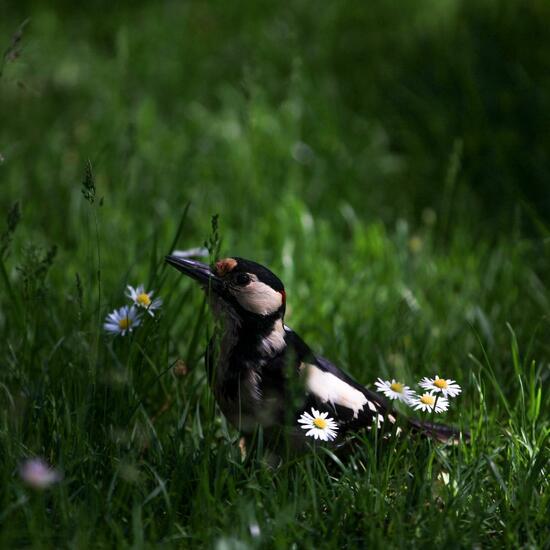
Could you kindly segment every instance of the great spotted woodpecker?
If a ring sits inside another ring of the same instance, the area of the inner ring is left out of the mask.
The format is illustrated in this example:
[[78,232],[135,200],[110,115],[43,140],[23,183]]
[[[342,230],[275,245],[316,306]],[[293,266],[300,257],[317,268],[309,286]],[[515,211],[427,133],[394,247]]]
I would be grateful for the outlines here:
[[327,427],[327,419],[332,419],[330,437],[322,438],[336,445],[343,444],[347,433],[363,428],[379,430],[398,423],[443,441],[459,439],[459,432],[451,427],[401,418],[384,399],[366,388],[326,359],[314,353],[306,343],[290,328],[284,324],[286,297],[284,285],[278,277],[265,267],[255,262],[237,257],[224,258],[212,266],[196,261],[171,255],[166,257],[167,263],[198,282],[207,291],[214,314],[221,320],[223,329],[219,339],[212,339],[206,354],[207,373],[217,402],[222,412],[230,422],[245,435],[251,434],[261,425],[267,444],[286,440],[295,448],[303,447],[308,435],[315,432],[300,428],[311,426]]

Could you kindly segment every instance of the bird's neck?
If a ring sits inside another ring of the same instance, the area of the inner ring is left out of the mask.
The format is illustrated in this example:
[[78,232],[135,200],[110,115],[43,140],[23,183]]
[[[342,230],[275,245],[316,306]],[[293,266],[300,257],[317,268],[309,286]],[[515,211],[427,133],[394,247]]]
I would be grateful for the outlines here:
[[224,346],[226,353],[234,359],[240,359],[244,361],[263,363],[280,354],[286,346],[283,319],[279,314],[260,318],[244,319],[226,318],[223,333]]

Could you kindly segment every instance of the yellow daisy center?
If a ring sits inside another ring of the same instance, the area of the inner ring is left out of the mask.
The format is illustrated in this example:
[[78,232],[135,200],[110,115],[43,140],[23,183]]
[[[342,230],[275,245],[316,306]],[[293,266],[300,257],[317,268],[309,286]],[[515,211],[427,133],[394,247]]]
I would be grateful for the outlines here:
[[404,385],[398,382],[395,382],[390,385],[390,389],[395,392],[398,393],[403,393],[403,391]]
[[313,420],[313,425],[319,429],[324,429],[327,427],[327,423],[325,419],[318,417]]
[[421,396],[420,401],[424,404],[431,406],[433,406],[435,402],[435,397],[432,396],[428,394],[423,394],[425,395]]
[[444,379],[438,378],[434,380],[434,385],[441,389],[446,389],[448,386],[447,381]]
[[136,298],[137,302],[142,306],[146,307],[150,305],[151,301],[151,299],[147,293],[140,293]]
[[124,317],[119,320],[118,323],[121,330],[126,330],[131,326],[131,322],[132,322],[128,317]]

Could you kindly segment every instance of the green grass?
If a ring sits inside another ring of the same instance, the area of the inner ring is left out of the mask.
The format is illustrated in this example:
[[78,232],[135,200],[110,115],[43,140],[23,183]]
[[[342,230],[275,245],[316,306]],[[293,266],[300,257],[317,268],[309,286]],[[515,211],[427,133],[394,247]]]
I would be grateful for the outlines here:
[[[548,167],[544,152],[549,144],[542,115],[550,96],[544,29],[550,18],[546,4],[533,1],[498,10],[492,2],[404,2],[399,10],[375,2],[371,12],[358,4],[325,7],[301,1],[291,7],[252,2],[232,7],[219,3],[103,4],[95,14],[61,1],[55,10],[34,1],[0,8],[0,47],[9,47],[11,35],[27,16],[20,58],[4,63],[0,84],[0,208],[7,222],[0,232],[0,547],[212,547],[216,548],[427,547],[548,547],[548,513],[550,330]],[[206,383],[202,353],[214,326],[199,290],[161,262],[170,249],[200,246],[210,238],[212,215],[219,214],[222,255],[242,255],[269,265],[287,284],[287,321],[312,347],[370,386],[379,375],[414,380],[437,373],[457,379],[464,391],[442,420],[472,431],[471,445],[447,447],[428,441],[404,439],[382,444],[361,435],[357,451],[345,462],[321,450],[270,469],[258,447],[243,464],[236,433],[219,414]],[[108,338],[101,329],[105,314],[125,303],[124,286],[144,282],[165,299],[161,315],[145,322],[131,338]],[[28,488],[18,476],[18,465],[29,456],[40,456],[64,472],[64,481],[41,493]],[[185,361],[189,373],[177,375],[176,361]]]

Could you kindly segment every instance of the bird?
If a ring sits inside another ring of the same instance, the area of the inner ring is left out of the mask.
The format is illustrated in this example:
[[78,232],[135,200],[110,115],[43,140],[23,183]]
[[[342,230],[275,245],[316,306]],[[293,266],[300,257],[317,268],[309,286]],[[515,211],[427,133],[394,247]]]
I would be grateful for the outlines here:
[[205,354],[205,360],[208,380],[219,408],[228,421],[246,437],[251,437],[261,428],[266,446],[279,449],[283,445],[296,451],[308,448],[308,443],[325,444],[337,448],[345,445],[347,436],[361,430],[399,433],[405,428],[443,442],[458,442],[466,436],[455,428],[405,417],[393,409],[385,399],[359,383],[342,369],[312,350],[297,333],[284,323],[287,300],[284,284],[270,269],[254,261],[238,257],[223,258],[210,265],[196,260],[168,254],[164,261],[198,283],[208,295],[211,308],[221,327],[220,333],[213,335]]

